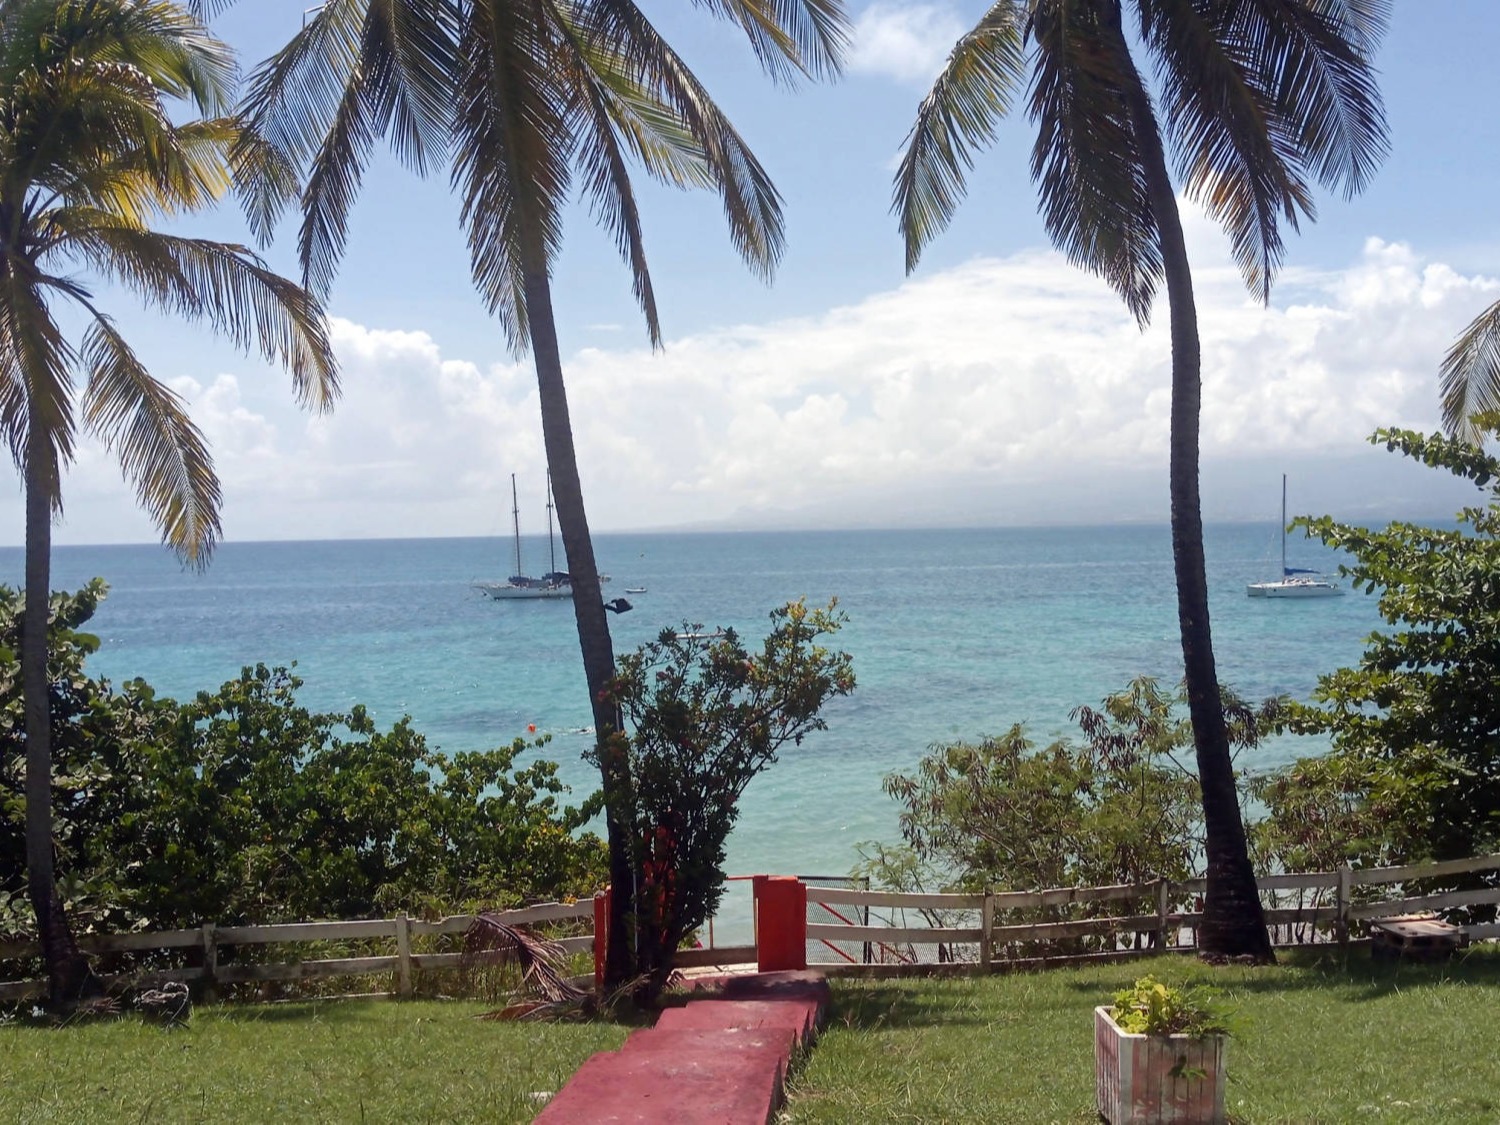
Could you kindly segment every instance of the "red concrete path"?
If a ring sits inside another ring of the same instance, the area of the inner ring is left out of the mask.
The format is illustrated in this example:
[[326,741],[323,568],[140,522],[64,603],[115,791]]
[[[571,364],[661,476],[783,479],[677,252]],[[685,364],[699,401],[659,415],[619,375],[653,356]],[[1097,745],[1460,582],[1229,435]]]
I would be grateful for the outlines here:
[[619,1051],[592,1055],[535,1120],[546,1125],[768,1125],[782,1101],[785,1077],[793,1052],[813,1036],[827,1009],[830,989],[818,973],[788,972],[726,977],[716,995],[663,1011],[654,1027],[633,1032]]

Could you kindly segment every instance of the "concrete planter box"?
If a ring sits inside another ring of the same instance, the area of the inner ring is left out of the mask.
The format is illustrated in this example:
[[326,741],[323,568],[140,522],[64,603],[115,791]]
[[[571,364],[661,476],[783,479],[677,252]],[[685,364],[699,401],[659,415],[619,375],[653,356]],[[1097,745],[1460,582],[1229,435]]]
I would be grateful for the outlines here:
[[1152,1125],[1166,1121],[1188,1125],[1222,1125],[1225,1121],[1225,1036],[1152,1036],[1123,1032],[1113,1019],[1107,1006],[1095,1007],[1096,1094],[1099,1113],[1113,1125]]

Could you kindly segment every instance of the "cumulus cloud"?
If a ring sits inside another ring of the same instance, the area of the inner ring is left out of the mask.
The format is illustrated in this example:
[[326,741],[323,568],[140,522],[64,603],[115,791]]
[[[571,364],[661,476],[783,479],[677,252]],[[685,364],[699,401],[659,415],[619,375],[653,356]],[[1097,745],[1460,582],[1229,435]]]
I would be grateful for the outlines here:
[[[830,523],[1035,521],[1166,514],[1161,507],[1130,508],[1132,490],[1165,493],[1170,355],[1164,298],[1150,329],[1141,332],[1109,289],[1047,250],[977,259],[818,315],[774,323],[732,325],[667,342],[664,353],[629,347],[587,349],[565,358],[573,427],[593,525],[600,530],[737,521],[742,524],[796,523],[798,510]],[[530,364],[452,356],[421,330],[371,327],[339,319],[332,332],[343,366],[344,398],[333,413],[311,418],[291,406],[283,378],[226,372],[207,382],[176,382],[211,443],[224,484],[226,535],[236,539],[497,534],[508,528],[509,473],[518,473],[533,528],[540,523],[545,472],[535,380]],[[1436,426],[1438,359],[1459,327],[1500,293],[1500,282],[1459,273],[1401,244],[1372,239],[1344,270],[1288,273],[1268,310],[1247,297],[1220,237],[1204,219],[1189,216],[1204,358],[1202,447],[1206,469],[1257,459],[1272,465],[1365,455],[1364,438],[1379,425]],[[59,541],[151,538],[108,456],[86,446],[67,486],[70,520]],[[1345,482],[1357,491],[1363,469]]]
[[925,88],[937,76],[955,42],[968,29],[952,5],[940,3],[893,3],[882,0],[863,10],[855,19],[847,66],[850,72],[890,77],[904,84]]

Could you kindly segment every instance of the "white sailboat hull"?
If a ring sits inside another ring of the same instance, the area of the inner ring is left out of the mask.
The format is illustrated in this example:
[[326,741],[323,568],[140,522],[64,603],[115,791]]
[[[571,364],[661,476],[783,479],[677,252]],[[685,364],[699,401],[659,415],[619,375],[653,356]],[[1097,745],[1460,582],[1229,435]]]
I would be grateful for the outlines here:
[[1294,598],[1299,599],[1341,596],[1346,592],[1342,588],[1329,582],[1321,580],[1286,580],[1288,581],[1256,583],[1247,585],[1247,595],[1251,597],[1282,598]]
[[475,583],[475,587],[488,597],[497,600],[526,600],[571,598],[573,591],[571,585],[541,586],[520,586],[507,583]]

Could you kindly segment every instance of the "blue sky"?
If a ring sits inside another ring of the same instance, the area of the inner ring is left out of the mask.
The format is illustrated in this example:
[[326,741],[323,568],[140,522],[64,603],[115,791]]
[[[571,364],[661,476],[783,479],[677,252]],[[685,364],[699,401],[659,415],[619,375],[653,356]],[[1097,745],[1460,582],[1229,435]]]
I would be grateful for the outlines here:
[[[611,240],[578,208],[553,285],[587,500],[596,530],[692,526],[942,525],[1166,520],[1167,317],[1143,335],[1103,285],[1069,267],[1046,244],[1027,171],[1031,131],[1023,116],[1007,122],[972,174],[968,203],[908,279],[889,203],[893,163],[918,102],[953,40],[985,7],[972,1],[850,3],[857,34],[843,81],[781,90],[762,77],[736,33],[680,0],[641,3],[708,85],[773,175],[786,200],[788,250],[771,287],[742,267],[725,236],[717,199],[637,183],[667,349],[653,355]],[[1246,297],[1216,231],[1188,209],[1205,346],[1204,503],[1206,518],[1274,518],[1279,472],[1294,472],[1294,508],[1355,516],[1450,512],[1467,494],[1439,488],[1361,441],[1377,425],[1435,426],[1437,364],[1451,336],[1500,293],[1500,222],[1493,204],[1500,139],[1492,58],[1500,12],[1493,0],[1399,3],[1379,62],[1393,140],[1393,154],[1361,198],[1319,200],[1319,221],[1293,237],[1269,310]],[[127,296],[109,296],[152,369],[186,396],[213,446],[224,485],[227,539],[494,534],[508,527],[509,473],[517,472],[539,511],[544,472],[534,379],[472,294],[456,207],[443,177],[424,183],[384,158],[370,170],[330,309],[344,371],[344,399],[333,414],[311,419],[292,408],[288,378],[192,329],[134,312]],[[154,540],[105,451],[88,446],[67,480],[60,544]],[[296,29],[307,0],[243,0],[214,23],[250,67]],[[21,541],[19,487],[0,497],[0,538]],[[229,208],[195,229],[243,240],[244,227]],[[293,272],[291,222],[268,255]]]

